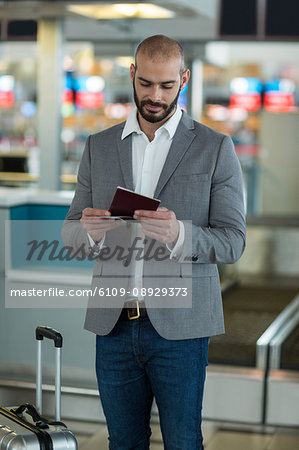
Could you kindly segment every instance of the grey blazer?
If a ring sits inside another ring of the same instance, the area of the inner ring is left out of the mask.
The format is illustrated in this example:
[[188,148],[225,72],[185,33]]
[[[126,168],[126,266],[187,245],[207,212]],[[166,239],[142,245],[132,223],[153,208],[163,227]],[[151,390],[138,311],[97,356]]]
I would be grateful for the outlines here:
[[[183,220],[185,228],[185,241],[182,252],[177,259],[167,261],[162,264],[166,274],[170,275],[166,284],[160,279],[161,285],[171,287],[171,283],[184,282],[191,284],[192,294],[191,304],[180,307],[179,303],[173,306],[171,297],[145,299],[150,320],[159,334],[167,339],[184,339],[215,335],[224,333],[224,325],[221,294],[217,263],[231,264],[239,259],[245,247],[246,226],[245,221],[242,176],[240,165],[230,138],[215,131],[191,119],[187,114],[183,113],[156,188],[155,197],[161,199],[161,205],[175,212],[177,219]],[[131,135],[121,141],[124,122],[104,131],[90,136],[87,140],[79,170],[77,188],[66,219],[66,223],[80,220],[82,210],[87,207],[108,209],[117,185],[133,190],[132,171],[132,139]],[[101,297],[96,305],[94,298],[90,298],[89,306],[86,313],[85,328],[99,335],[106,335],[112,330],[120,314],[122,304],[109,306],[109,299]],[[87,238],[82,229],[70,232],[65,224],[62,234],[65,243],[77,247],[84,239],[87,246]],[[109,273],[109,263],[96,260],[93,286],[104,282],[105,274]],[[151,276],[157,265],[145,262],[144,267],[145,276]],[[126,276],[122,262],[112,262],[118,264],[117,273]]]

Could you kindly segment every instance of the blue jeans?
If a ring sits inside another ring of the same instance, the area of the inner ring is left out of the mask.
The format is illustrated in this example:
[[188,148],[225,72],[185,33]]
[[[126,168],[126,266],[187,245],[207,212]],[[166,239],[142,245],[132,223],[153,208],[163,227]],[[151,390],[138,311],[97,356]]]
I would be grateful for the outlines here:
[[152,404],[154,396],[158,408],[162,435],[165,450],[193,450],[202,449],[201,414],[209,338],[203,338],[183,340],[167,340],[163,338],[155,331],[148,318],[141,318],[131,321],[122,316],[112,331],[106,336],[96,336],[96,367],[99,391],[104,413],[106,418],[109,436],[109,449],[114,450],[127,450],[131,449],[146,450],[150,449],[150,417]]

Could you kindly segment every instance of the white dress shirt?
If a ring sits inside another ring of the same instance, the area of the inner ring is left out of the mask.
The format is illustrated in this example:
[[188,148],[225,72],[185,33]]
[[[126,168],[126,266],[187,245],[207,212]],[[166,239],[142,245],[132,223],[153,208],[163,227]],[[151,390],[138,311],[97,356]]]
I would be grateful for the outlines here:
[[[175,112],[168,121],[163,124],[155,133],[154,139],[150,142],[148,138],[140,128],[137,118],[137,108],[133,109],[127,119],[121,138],[124,139],[132,133],[132,159],[133,185],[136,192],[146,196],[153,197],[161,173],[172,142],[173,138],[182,115],[181,109],[177,107]],[[167,245],[167,247],[171,252],[170,258],[177,257],[184,240],[185,231],[182,222],[179,222],[180,228],[179,237],[175,246]]]
[[137,118],[137,111],[135,107],[128,117],[121,137],[123,140],[132,133],[132,152],[133,174],[133,184],[136,192],[153,198],[157,184],[176,130],[182,114],[181,108],[177,108],[175,112],[168,121],[161,126],[155,133],[154,139],[150,142],[148,138],[140,128]]

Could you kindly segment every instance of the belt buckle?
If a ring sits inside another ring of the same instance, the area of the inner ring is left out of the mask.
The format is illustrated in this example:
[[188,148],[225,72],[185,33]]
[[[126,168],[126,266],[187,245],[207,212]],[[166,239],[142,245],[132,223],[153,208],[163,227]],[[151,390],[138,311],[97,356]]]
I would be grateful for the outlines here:
[[129,320],[131,320],[138,319],[140,316],[139,301],[136,299],[132,300],[131,300],[126,303],[127,312]]

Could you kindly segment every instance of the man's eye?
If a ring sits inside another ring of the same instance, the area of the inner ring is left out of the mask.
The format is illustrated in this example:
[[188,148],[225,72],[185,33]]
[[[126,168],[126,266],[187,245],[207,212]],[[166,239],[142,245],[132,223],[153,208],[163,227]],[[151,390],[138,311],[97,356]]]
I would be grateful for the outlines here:
[[141,86],[145,87],[149,87],[151,85],[147,83],[141,83],[140,82]]
[[172,89],[173,88],[172,84],[171,86],[163,86],[163,89]]

